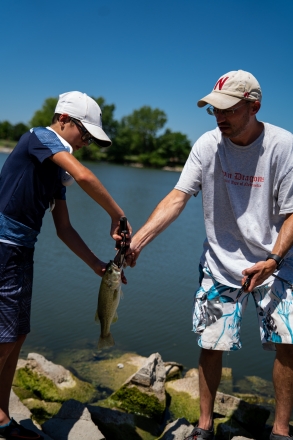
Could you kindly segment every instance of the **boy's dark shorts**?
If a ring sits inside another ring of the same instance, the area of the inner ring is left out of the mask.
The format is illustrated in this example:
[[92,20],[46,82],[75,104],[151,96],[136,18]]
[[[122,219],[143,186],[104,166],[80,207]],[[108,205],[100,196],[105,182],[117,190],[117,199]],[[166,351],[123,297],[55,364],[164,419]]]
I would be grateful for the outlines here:
[[22,246],[13,245],[6,243],[0,242],[0,343],[16,342],[18,335],[24,335],[30,332],[30,316],[32,291],[33,273],[33,260],[34,248],[29,248]]

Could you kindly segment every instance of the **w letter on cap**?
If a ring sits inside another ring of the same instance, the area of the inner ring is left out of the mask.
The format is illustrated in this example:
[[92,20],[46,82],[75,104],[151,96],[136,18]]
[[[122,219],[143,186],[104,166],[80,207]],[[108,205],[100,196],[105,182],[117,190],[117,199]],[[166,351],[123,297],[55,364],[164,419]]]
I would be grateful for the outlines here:
[[221,90],[224,84],[229,77],[223,77],[219,79],[214,87],[214,91],[215,90],[218,88],[220,90]]

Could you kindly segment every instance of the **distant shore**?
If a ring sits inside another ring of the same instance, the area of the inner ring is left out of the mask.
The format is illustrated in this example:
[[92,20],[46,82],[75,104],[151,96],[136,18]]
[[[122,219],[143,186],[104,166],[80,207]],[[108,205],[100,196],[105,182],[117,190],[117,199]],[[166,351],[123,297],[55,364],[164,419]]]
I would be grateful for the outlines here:
[[[172,167],[166,167],[168,166],[161,168],[162,170],[166,171],[181,172],[183,168],[182,166]],[[14,148],[4,146],[0,146],[0,153],[4,153],[9,154],[13,149]],[[126,164],[129,166],[139,168],[144,168],[144,166],[142,164],[138,163],[134,163],[130,164]]]
[[0,153],[10,153],[13,149],[14,148],[8,147],[0,146]]

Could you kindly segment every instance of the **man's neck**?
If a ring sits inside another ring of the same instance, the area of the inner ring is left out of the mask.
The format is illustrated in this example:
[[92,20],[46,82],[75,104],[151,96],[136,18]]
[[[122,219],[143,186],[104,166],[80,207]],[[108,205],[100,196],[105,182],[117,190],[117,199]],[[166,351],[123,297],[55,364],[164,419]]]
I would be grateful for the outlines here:
[[263,123],[256,120],[255,120],[253,124],[253,126],[248,126],[246,130],[243,132],[237,137],[233,138],[228,138],[235,144],[241,146],[247,146],[251,144],[260,136],[264,129],[264,125]]

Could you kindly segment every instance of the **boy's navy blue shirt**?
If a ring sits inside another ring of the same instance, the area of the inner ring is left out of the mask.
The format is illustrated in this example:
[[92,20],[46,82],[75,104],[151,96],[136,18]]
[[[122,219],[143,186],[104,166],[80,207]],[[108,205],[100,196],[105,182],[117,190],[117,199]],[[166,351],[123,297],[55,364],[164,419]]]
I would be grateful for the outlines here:
[[33,247],[42,226],[42,220],[51,200],[56,199],[65,200],[66,189],[61,182],[63,170],[48,158],[55,153],[68,150],[53,131],[39,126],[24,134],[17,145],[8,157],[2,169],[0,176],[0,239],[29,247]]

